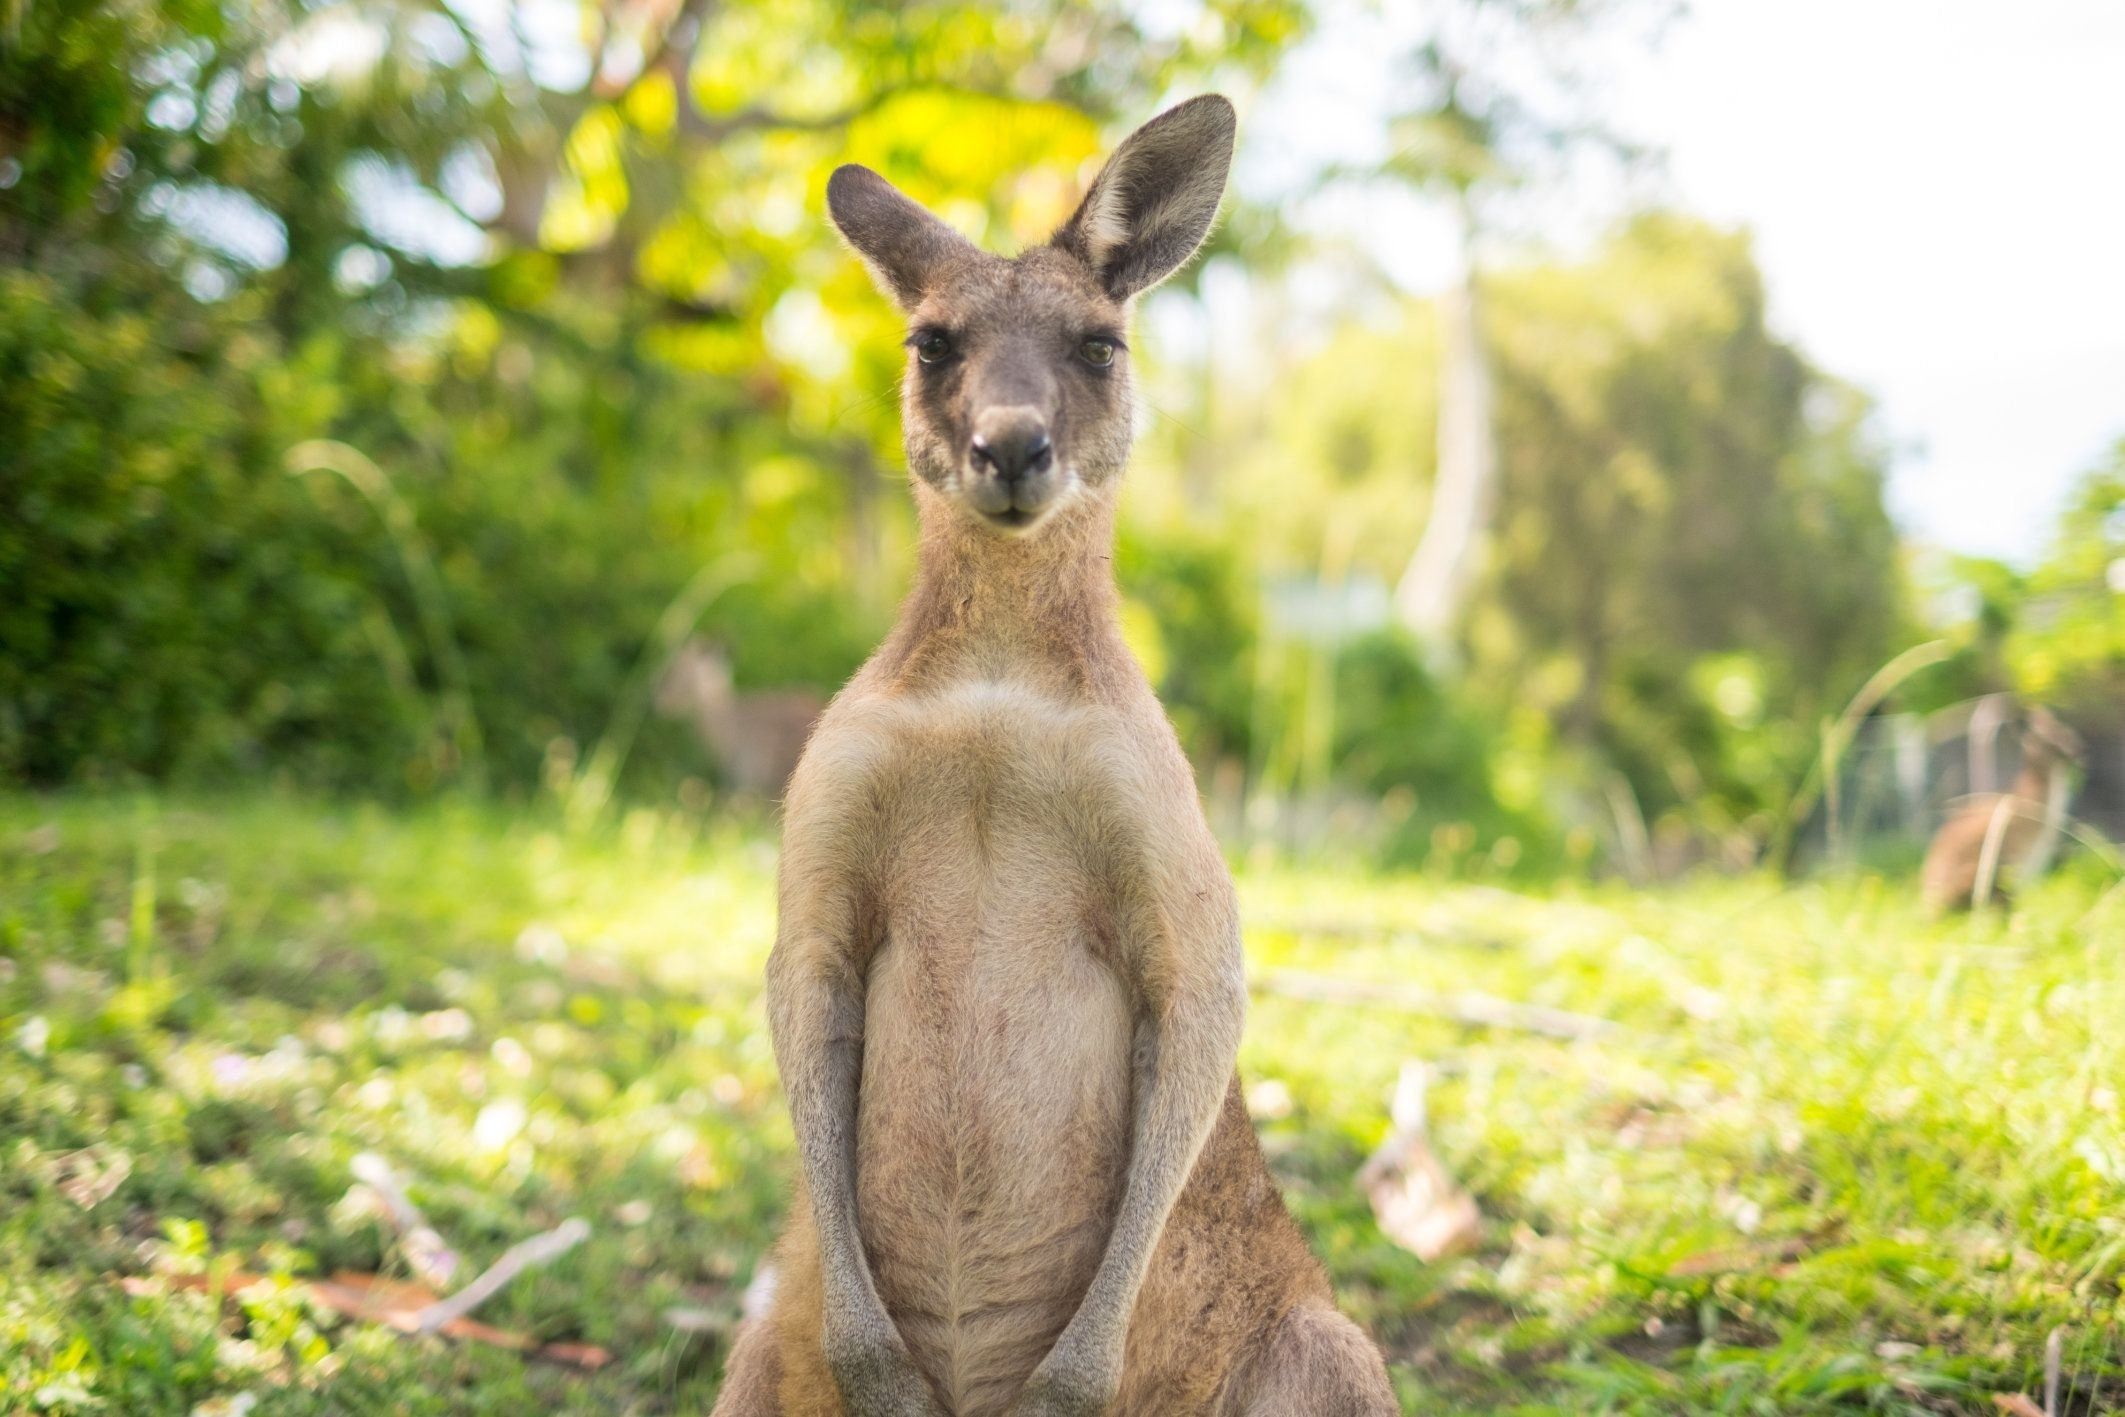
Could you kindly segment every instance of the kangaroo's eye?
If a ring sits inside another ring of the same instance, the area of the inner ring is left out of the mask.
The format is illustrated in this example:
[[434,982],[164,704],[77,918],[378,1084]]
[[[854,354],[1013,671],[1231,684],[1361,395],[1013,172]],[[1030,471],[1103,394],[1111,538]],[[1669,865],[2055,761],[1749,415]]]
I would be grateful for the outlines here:
[[939,330],[927,330],[917,334],[912,342],[918,358],[923,364],[936,364],[948,358],[954,350],[950,336]]
[[1079,355],[1085,362],[1096,367],[1103,368],[1110,366],[1114,362],[1117,346],[1114,341],[1099,337],[1093,337],[1083,341],[1079,348]]

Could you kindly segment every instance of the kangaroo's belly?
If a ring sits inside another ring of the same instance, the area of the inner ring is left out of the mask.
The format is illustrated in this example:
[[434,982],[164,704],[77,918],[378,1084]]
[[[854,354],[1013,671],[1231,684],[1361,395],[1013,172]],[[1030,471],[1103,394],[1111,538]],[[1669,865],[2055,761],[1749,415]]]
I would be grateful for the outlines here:
[[870,889],[882,930],[868,961],[856,1163],[858,1222],[881,1295],[921,1367],[961,1417],[1003,1411],[1073,1314],[1106,1248],[1130,1143],[1132,1021],[1130,995],[1110,961],[1116,900],[1108,869],[1117,806],[1132,780],[1134,758],[1110,716],[1007,684],[971,683],[915,700],[867,707],[851,769],[880,814]]
[[1073,1314],[1105,1249],[1129,1144],[1131,1024],[1125,990],[1104,964],[1066,892],[1050,888],[1003,905],[968,902],[961,919],[921,916],[894,921],[870,971],[858,1125],[857,1187],[861,1229],[880,1292],[917,1360],[959,1414],[1001,1412]]

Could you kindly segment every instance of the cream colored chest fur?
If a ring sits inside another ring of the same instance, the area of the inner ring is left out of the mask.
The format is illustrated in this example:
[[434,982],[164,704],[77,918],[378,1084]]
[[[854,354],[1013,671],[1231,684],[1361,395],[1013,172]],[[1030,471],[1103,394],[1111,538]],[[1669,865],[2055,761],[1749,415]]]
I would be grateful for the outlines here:
[[1005,1406],[1075,1310],[1105,1245],[1129,1145],[1132,1002],[1114,961],[1119,902],[1141,842],[1143,767],[1116,710],[1063,703],[1021,686],[976,681],[935,695],[836,705],[813,753],[836,764],[837,797],[872,818],[863,910],[874,932],[866,985],[856,1164],[859,1224],[881,1294],[921,1366],[964,1414]]

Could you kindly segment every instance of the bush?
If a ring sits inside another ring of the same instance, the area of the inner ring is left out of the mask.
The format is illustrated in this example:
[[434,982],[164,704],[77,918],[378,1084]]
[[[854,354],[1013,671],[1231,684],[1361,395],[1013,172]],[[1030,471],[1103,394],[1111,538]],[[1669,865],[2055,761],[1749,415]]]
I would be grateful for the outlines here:
[[[256,326],[242,297],[211,305],[151,285],[114,292],[14,274],[0,281],[0,423],[17,431],[0,510],[0,777],[31,784],[135,778],[202,783],[265,772],[316,786],[398,794],[475,779],[463,748],[481,744],[494,786],[531,788],[553,739],[590,747],[611,719],[658,616],[703,561],[741,543],[782,565],[834,523],[837,506],[815,489],[763,514],[720,469],[754,451],[718,424],[718,390],[655,368],[596,380],[551,349],[455,362],[434,351],[388,357],[354,339],[312,342],[292,357]],[[710,609],[707,628],[739,648],[740,676],[833,683],[853,666],[872,629],[838,608],[837,581],[762,573]],[[409,546],[350,485],[326,473],[291,476],[283,459],[296,442],[334,432],[374,453],[413,515]],[[632,769],[636,782],[701,765],[684,732],[652,728]],[[416,604],[408,556],[433,558],[440,604]],[[454,694],[469,699],[477,731],[463,738],[449,718]],[[443,628],[442,645],[424,631],[424,611]]]
[[1335,762],[1340,781],[1402,808],[1381,848],[1386,865],[1422,865],[1441,852],[1460,857],[1483,852],[1500,870],[1530,869],[1553,865],[1563,848],[1537,779],[1517,784],[1516,760],[1531,754],[1539,761],[1550,757],[1549,745],[1515,743],[1516,726],[1484,715],[1464,697],[1446,690],[1424,666],[1414,641],[1398,630],[1384,630],[1354,640],[1342,649],[1337,666]]
[[112,776],[191,777],[272,763],[318,779],[343,780],[408,757],[418,738],[418,709],[382,669],[376,584],[388,567],[321,516],[311,494],[280,471],[278,430],[299,424],[309,411],[261,342],[246,331],[242,307],[215,310],[137,290],[127,312],[109,313],[35,275],[0,277],[0,424],[12,430],[8,474],[0,483],[0,775],[33,783]]
[[1257,630],[1255,603],[1230,546],[1175,530],[1159,532],[1124,526],[1117,550],[1117,577],[1128,604],[1124,626],[1156,637],[1156,651],[1138,651],[1190,757],[1204,770],[1220,759],[1247,760],[1253,745],[1253,680]]

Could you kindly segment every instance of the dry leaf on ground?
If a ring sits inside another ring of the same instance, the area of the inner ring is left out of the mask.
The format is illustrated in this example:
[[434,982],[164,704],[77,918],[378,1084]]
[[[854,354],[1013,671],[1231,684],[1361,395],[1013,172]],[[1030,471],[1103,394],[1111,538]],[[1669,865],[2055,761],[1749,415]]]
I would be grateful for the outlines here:
[[[297,1288],[317,1307],[360,1321],[378,1323],[408,1335],[422,1332],[421,1317],[441,1297],[425,1285],[344,1270],[324,1279],[294,1281]],[[594,1372],[611,1361],[611,1352],[596,1345],[571,1342],[540,1343],[529,1336],[459,1316],[433,1330],[445,1338],[489,1344],[567,1366]],[[209,1291],[217,1281],[205,1275],[183,1274],[152,1279],[130,1275],[119,1282],[123,1291],[142,1298],[156,1293],[160,1284],[187,1291]],[[218,1279],[223,1292],[232,1293],[265,1281],[265,1276],[238,1270]]]
[[1360,1171],[1357,1180],[1367,1194],[1382,1233],[1427,1262],[1474,1246],[1480,1237],[1481,1215],[1472,1197],[1455,1182],[1429,1145],[1424,1099],[1429,1077],[1422,1063],[1408,1062],[1403,1067],[1392,1106],[1393,1130]]

